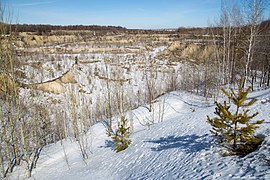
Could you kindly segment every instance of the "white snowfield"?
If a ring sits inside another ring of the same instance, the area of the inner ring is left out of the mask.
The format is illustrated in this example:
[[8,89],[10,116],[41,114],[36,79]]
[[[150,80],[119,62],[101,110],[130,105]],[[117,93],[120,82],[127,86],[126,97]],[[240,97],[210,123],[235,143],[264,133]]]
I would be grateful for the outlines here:
[[[265,119],[265,121],[256,132],[258,134],[264,134],[266,137],[264,142],[258,150],[244,157],[232,156],[223,157],[219,152],[219,149],[214,142],[214,138],[209,131],[211,127],[206,121],[206,115],[214,116],[214,110],[213,99],[209,99],[206,103],[205,98],[182,92],[173,92],[160,97],[155,104],[157,106],[160,101],[165,97],[164,121],[150,126],[150,128],[142,125],[151,115],[145,107],[141,107],[137,109],[127,113],[127,117],[133,117],[134,125],[134,130],[131,136],[132,143],[128,149],[118,153],[114,152],[111,139],[107,137],[105,126],[101,123],[95,124],[89,132],[89,140],[91,144],[90,148],[91,152],[89,159],[84,162],[81,156],[79,146],[71,139],[65,139],[61,146],[61,142],[47,146],[43,150],[36,169],[33,170],[33,174],[31,179],[46,180],[107,180],[111,179],[115,180],[134,179],[169,179],[167,180],[179,179],[270,179],[270,102],[262,103],[266,99],[270,97],[270,89],[251,93],[249,97],[257,97],[258,100],[252,108],[252,112],[258,111],[260,113],[255,119]],[[12,176],[7,179],[25,179],[25,174],[24,169],[17,168]]]

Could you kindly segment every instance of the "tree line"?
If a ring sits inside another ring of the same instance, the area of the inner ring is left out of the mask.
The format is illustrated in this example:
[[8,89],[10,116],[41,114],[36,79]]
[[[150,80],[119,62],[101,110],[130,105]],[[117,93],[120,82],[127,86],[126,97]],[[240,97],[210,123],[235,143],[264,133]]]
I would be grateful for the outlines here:
[[126,28],[125,27],[117,26],[108,26],[90,25],[65,25],[67,26],[61,25],[55,25],[33,24],[12,24],[11,27],[11,32],[36,32],[41,34],[43,33],[47,33],[52,31],[63,30],[70,30],[77,31],[84,30],[103,31],[115,31],[126,30]]

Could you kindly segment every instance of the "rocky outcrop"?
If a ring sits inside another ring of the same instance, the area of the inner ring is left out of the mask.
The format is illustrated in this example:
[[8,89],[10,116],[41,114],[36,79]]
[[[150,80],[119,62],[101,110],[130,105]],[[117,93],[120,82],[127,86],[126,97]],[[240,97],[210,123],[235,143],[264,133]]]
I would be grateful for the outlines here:
[[55,81],[43,83],[35,85],[32,85],[32,88],[46,92],[56,94],[61,94],[66,92],[66,88],[65,87],[61,82],[62,81],[56,80]]
[[75,79],[74,75],[72,71],[69,71],[66,73],[61,77],[59,79],[61,82],[66,84],[69,83],[76,83],[77,81]]
[[69,71],[65,73],[61,76],[59,77],[46,82],[39,83],[33,84],[25,84],[21,86],[26,87],[33,89],[40,90],[49,93],[57,94],[61,94],[66,92],[66,88],[65,88],[64,84],[72,83],[77,83],[77,82],[73,73],[70,69]]

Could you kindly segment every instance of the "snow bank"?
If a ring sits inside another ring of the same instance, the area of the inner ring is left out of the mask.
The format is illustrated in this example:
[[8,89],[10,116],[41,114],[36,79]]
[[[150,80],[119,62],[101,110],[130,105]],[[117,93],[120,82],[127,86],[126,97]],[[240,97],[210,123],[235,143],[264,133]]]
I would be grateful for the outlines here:
[[[105,126],[101,123],[92,126],[88,134],[91,141],[89,148],[92,153],[89,160],[83,162],[80,152],[79,147],[73,139],[68,139],[46,147],[43,151],[36,169],[34,170],[32,179],[61,179],[65,180],[82,179],[159,179],[270,179],[270,126],[269,111],[270,103],[262,103],[258,101],[254,106],[254,110],[259,112],[258,118],[265,118],[266,120],[258,131],[268,136],[258,150],[244,157],[232,156],[228,157],[224,157],[220,155],[218,146],[214,143],[214,137],[210,135],[209,131],[211,128],[206,121],[206,115],[213,114],[215,107],[208,103],[204,98],[186,93],[178,92],[173,92],[157,99],[155,106],[164,98],[166,99],[164,117],[164,121],[149,127],[142,126],[142,122],[146,117],[152,115],[145,108],[141,107],[126,114],[134,114],[134,131],[131,136],[132,143],[129,148],[116,154],[113,150],[113,144],[110,138],[106,136]],[[253,93],[252,97],[256,96],[263,99],[269,96],[269,90]],[[17,168],[11,178],[20,179],[24,178],[22,169]]]

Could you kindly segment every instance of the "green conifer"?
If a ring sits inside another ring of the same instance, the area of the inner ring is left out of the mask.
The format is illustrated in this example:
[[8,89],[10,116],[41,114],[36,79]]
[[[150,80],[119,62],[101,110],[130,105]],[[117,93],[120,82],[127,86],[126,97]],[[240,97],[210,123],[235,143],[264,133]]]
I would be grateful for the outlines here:
[[211,118],[207,115],[207,122],[213,127],[210,131],[213,135],[218,136],[217,141],[230,150],[234,154],[247,154],[255,150],[258,145],[261,141],[261,139],[255,137],[254,134],[255,130],[260,126],[257,126],[265,121],[263,120],[251,121],[254,117],[258,115],[258,112],[253,114],[249,115],[249,111],[248,107],[252,106],[256,101],[255,97],[247,102],[247,96],[251,88],[244,90],[241,85],[242,83],[241,81],[238,86],[238,92],[235,92],[232,88],[229,92],[224,89],[222,89],[223,92],[232,103],[236,109],[232,110],[231,108],[225,100],[223,104],[215,101],[216,107],[214,112],[218,117]]
[[115,144],[115,148],[116,152],[119,152],[125,149],[131,144],[131,140],[129,138],[128,140],[130,133],[130,127],[127,126],[128,121],[125,116],[121,116],[121,118],[119,122],[118,123],[118,127],[115,133],[115,134],[112,135],[112,139],[114,140]]

